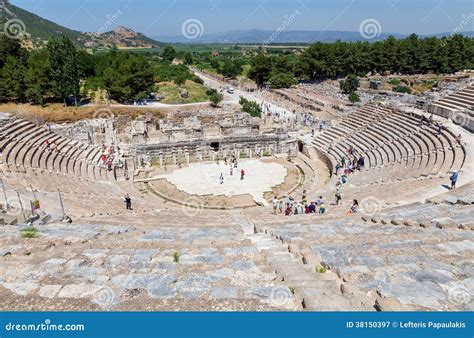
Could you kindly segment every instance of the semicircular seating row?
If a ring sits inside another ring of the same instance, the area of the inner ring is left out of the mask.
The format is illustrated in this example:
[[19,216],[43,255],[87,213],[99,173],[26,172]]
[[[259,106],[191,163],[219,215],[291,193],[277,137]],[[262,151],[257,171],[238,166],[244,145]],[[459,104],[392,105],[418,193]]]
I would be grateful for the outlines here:
[[[53,132],[42,126],[39,126],[27,120],[13,117],[9,119],[3,119],[0,125],[0,154],[4,169],[16,172],[27,172],[27,170],[37,170],[43,172],[70,175],[95,181],[115,181],[115,177],[114,170],[110,171],[100,167],[101,150],[99,146],[87,145],[79,141],[68,138]],[[46,140],[56,145],[54,150],[47,149]]]
[[474,131],[474,85],[470,85],[462,89],[435,102],[428,106],[428,111],[437,115],[452,119],[454,123],[461,125],[466,129],[472,132]]
[[[332,173],[337,163],[341,163],[342,158],[353,159],[359,156],[363,156],[365,160],[365,168],[357,175],[351,179],[351,183],[358,184],[397,181],[413,178],[442,176],[453,170],[460,170],[464,164],[465,156],[465,149],[457,142],[453,133],[444,127],[441,132],[434,126],[421,125],[421,116],[413,113],[399,112],[389,108],[370,103],[364,106],[355,112],[341,120],[335,125],[314,138],[312,144],[329,158],[333,166]],[[352,146],[357,153],[351,157],[348,153],[348,149]]]
[[474,85],[471,85],[450,95],[445,97],[438,101],[433,103],[433,106],[435,106],[453,111],[464,111],[466,110],[468,114],[472,117],[474,117],[472,110],[474,106]]

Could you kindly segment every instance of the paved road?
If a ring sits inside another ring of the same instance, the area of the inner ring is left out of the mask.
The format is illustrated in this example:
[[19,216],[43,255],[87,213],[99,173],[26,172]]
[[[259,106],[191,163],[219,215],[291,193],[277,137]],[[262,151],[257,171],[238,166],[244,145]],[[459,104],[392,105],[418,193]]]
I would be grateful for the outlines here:
[[291,111],[284,108],[273,103],[268,102],[263,98],[261,97],[260,93],[256,92],[252,93],[234,88],[234,94],[230,94],[225,90],[231,85],[227,84],[224,84],[198,71],[194,71],[194,74],[199,77],[203,80],[205,86],[215,89],[222,92],[224,96],[224,101],[227,102],[238,103],[240,96],[242,96],[249,100],[259,103],[265,102],[270,106],[270,110],[272,111],[293,115]]

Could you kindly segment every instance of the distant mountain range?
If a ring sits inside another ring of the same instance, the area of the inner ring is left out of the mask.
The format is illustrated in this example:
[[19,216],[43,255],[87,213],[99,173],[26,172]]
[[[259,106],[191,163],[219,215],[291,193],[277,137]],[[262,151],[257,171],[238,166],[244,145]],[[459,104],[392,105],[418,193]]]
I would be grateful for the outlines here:
[[[236,43],[255,44],[290,44],[301,43],[324,42],[333,42],[338,40],[345,41],[376,41],[385,40],[388,36],[392,35],[397,38],[405,38],[408,34],[386,33],[382,33],[375,36],[371,39],[365,38],[359,32],[341,31],[284,31],[277,34],[275,31],[267,30],[261,30],[254,29],[250,30],[237,30],[220,33],[208,34],[203,35],[194,39],[187,39],[184,35],[176,36],[164,36],[154,37],[158,40],[165,43],[227,43],[232,44]],[[430,35],[420,35],[421,37],[430,36],[442,37],[450,35],[452,33],[441,33]],[[463,32],[464,35],[474,37],[474,31],[469,32]]]
[[9,20],[17,19],[23,23],[23,27],[17,26],[22,30],[26,31],[24,35],[27,41],[34,46],[43,46],[50,37],[65,34],[77,45],[82,47],[99,48],[108,48],[113,46],[120,47],[152,47],[161,46],[160,42],[154,40],[140,33],[136,33],[132,29],[124,27],[118,27],[111,31],[100,33],[85,33],[69,29],[41,17],[11,4],[8,0],[0,0],[0,25],[3,26]]
[[[359,32],[341,31],[285,31],[277,33],[275,31],[254,29],[250,30],[237,30],[220,33],[204,34],[193,39],[189,39],[183,35],[177,36],[162,36],[151,38],[125,27],[119,26],[113,30],[97,33],[85,33],[67,28],[13,5],[7,0],[0,0],[0,29],[8,21],[13,19],[20,20],[20,30],[24,31],[25,43],[35,47],[44,45],[51,36],[67,35],[78,46],[92,48],[109,48],[115,46],[119,48],[132,47],[146,48],[163,46],[163,43],[180,43],[191,44],[195,43],[264,44],[294,44],[301,43],[305,44],[319,41],[324,42],[333,42],[338,40],[347,41],[376,41],[383,40],[392,35],[399,39],[408,35],[393,33],[383,33],[377,34],[370,39],[364,38]],[[430,35],[438,37],[450,35],[450,32]],[[467,36],[474,37],[474,31],[462,33]]]

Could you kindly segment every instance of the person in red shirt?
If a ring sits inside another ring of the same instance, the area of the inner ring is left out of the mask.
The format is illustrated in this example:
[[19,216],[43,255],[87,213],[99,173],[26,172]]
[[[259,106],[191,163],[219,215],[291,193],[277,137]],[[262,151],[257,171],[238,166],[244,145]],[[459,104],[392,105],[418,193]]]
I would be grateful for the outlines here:
[[241,175],[241,180],[243,180],[245,175],[245,173],[244,169],[241,169],[241,173],[240,171]]

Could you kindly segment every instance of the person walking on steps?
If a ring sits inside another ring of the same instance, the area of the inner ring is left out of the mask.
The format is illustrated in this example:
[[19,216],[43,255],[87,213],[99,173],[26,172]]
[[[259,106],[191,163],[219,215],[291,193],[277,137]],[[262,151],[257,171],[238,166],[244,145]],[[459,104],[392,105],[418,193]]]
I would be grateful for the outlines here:
[[130,194],[127,193],[125,196],[124,201],[126,205],[126,209],[129,210],[133,210],[132,207],[132,202]]

